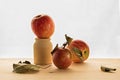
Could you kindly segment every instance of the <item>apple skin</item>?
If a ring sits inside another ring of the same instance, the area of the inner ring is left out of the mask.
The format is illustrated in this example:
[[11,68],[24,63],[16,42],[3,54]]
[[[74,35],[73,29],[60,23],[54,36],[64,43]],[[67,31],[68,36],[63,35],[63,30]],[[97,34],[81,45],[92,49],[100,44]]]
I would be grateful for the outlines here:
[[68,49],[58,48],[54,51],[53,56],[53,62],[58,69],[67,69],[72,63],[71,57],[71,53]]
[[43,15],[45,14],[42,15],[38,15],[34,17],[33,18],[31,22],[31,24],[32,30],[37,37],[42,39],[46,39],[51,37],[54,32],[54,30],[55,26],[53,21],[51,17],[47,15]]
[[[88,59],[90,51],[89,48],[90,47],[86,44],[87,43],[81,40],[72,40],[70,44],[69,43],[68,48],[71,50],[72,54],[72,58],[73,62],[79,63],[83,62]],[[74,51],[74,48],[76,48],[81,51],[82,55],[82,56],[75,55],[78,53]]]

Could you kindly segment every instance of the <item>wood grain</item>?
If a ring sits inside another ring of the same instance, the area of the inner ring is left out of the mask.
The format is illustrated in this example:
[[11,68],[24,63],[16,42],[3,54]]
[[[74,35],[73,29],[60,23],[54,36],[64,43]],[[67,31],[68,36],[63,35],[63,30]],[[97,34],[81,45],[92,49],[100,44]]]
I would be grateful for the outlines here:
[[[40,69],[40,71],[36,73],[26,74],[22,74],[14,73],[12,72],[13,68],[12,67],[13,63],[16,63],[21,60],[21,61],[28,60],[32,62],[33,62],[33,59],[27,59],[29,58],[24,59],[20,58],[20,59],[13,58],[15,59],[0,59],[0,79],[3,80],[120,80],[120,59],[89,59],[85,62],[80,64],[76,63],[74,63],[69,67],[70,68],[66,70],[62,70],[58,69],[53,65],[50,67],[46,69]],[[100,68],[101,65],[109,66],[110,67],[114,67],[118,69],[115,72],[109,73],[101,71]]]

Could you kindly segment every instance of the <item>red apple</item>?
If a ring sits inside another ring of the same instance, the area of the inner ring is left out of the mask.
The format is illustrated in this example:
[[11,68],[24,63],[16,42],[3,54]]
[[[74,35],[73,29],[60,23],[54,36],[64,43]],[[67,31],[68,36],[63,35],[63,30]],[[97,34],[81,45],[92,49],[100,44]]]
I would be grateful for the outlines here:
[[79,40],[74,40],[66,35],[65,34],[66,38],[67,42],[68,40],[68,48],[71,50],[72,54],[72,58],[73,62],[84,62],[87,58],[88,60],[89,54],[90,50],[89,52],[89,46],[88,45],[85,41]]
[[64,48],[58,47],[58,44],[52,52],[51,52],[53,56],[53,62],[58,69],[66,69],[70,66],[72,62],[71,57],[71,53],[68,49]]
[[43,39],[50,38],[51,36],[54,32],[54,26],[55,26],[53,21],[51,17],[47,15],[38,15],[34,17],[31,22],[31,26],[34,33],[37,37]]

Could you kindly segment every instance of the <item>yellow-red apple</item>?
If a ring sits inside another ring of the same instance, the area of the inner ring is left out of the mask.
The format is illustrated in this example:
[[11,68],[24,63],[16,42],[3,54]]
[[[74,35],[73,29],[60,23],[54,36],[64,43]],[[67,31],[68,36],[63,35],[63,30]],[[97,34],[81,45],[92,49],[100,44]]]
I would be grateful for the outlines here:
[[73,62],[80,62],[78,63],[83,62],[87,59],[88,59],[90,51],[89,48],[88,44],[84,41],[80,40],[74,40],[66,35],[65,36],[68,43],[68,46],[67,47],[71,50],[72,54],[72,58]]
[[38,15],[34,17],[33,18],[31,22],[31,26],[34,33],[37,37],[43,39],[50,38],[54,32],[55,25],[51,17],[47,15]]

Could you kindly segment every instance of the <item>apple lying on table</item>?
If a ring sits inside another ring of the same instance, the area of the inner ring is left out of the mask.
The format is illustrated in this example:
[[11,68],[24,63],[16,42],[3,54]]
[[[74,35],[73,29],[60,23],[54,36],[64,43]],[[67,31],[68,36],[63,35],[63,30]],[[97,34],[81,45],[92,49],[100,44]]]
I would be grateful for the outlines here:
[[67,42],[68,46],[67,47],[71,50],[72,54],[72,58],[73,62],[74,62],[78,63],[76,62],[80,63],[83,62],[88,59],[90,51],[89,48],[88,44],[84,41],[77,39],[79,40],[74,40],[70,37],[66,35],[65,35]]
[[53,62],[58,69],[66,69],[70,66],[72,62],[71,57],[71,52],[69,51],[70,50],[64,47],[66,46],[62,47],[58,47],[58,43],[51,53],[53,57]]
[[54,28],[55,26],[53,21],[51,17],[47,15],[43,15],[45,14],[41,15],[38,15],[34,17],[33,18],[31,22],[31,26],[34,33],[37,37],[43,39],[50,38],[51,36],[54,32]]

